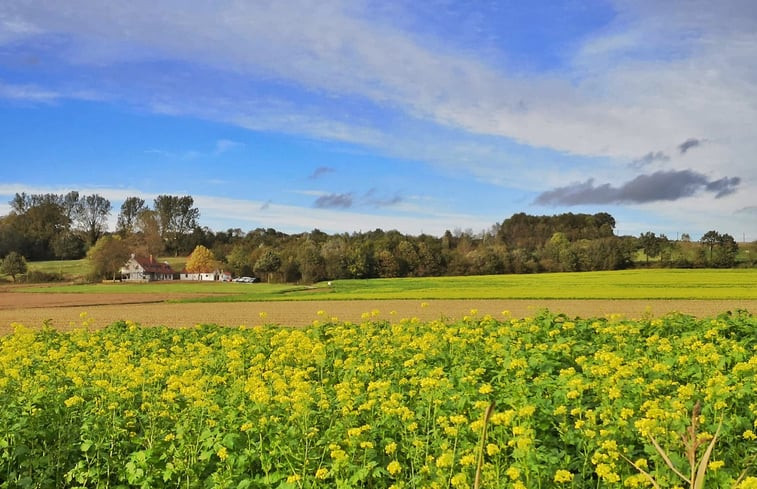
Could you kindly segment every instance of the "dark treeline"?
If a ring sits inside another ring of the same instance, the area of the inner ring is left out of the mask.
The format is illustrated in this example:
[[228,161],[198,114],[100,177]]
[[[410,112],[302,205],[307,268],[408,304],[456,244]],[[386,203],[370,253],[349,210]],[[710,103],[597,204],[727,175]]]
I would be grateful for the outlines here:
[[336,234],[330,235],[316,229],[307,233],[288,234],[271,229],[213,231],[198,225],[199,213],[191,196],[160,195],[150,206],[140,197],[128,197],[120,208],[115,233],[107,233],[106,222],[111,213],[111,203],[99,195],[81,196],[76,191],[64,195],[48,194],[31,195],[17,194],[11,202],[11,213],[0,218],[0,258],[14,251],[30,260],[69,259],[83,258],[94,247],[102,254],[105,244],[117,242],[119,250],[145,255],[187,255],[199,244],[211,249],[220,264],[237,275],[257,275],[288,282],[309,282],[345,278],[406,277],[571,271],[614,270],[637,266],[701,267],[731,267],[737,264],[738,245],[731,235],[710,231],[698,242],[692,242],[685,233],[680,240],[673,241],[662,235],[644,233],[638,237],[614,235],[615,219],[608,213],[537,216],[518,213],[480,233],[469,231],[447,231],[440,237],[425,235],[406,235],[394,230]]

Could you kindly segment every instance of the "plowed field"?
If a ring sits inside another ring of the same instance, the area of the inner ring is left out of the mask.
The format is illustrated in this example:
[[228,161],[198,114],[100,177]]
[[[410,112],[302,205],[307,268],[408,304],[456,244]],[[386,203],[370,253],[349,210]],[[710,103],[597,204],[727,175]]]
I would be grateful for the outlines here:
[[164,301],[192,297],[194,294],[101,294],[16,293],[4,291],[0,293],[0,335],[12,331],[11,323],[16,322],[29,327],[39,327],[48,319],[56,328],[66,329],[82,324],[81,313],[86,313],[90,326],[101,327],[119,320],[131,320],[144,325],[162,325],[176,327],[213,323],[226,326],[255,325],[266,323],[296,326],[304,326],[316,320],[324,321],[336,316],[339,320],[357,322],[362,320],[364,314],[372,314],[379,319],[396,320],[413,317],[424,320],[461,318],[475,309],[478,315],[490,314],[502,319],[502,311],[508,311],[514,317],[528,317],[545,308],[571,316],[600,317],[610,314],[620,314],[630,318],[638,318],[646,315],[661,316],[670,312],[681,312],[699,317],[716,315],[724,311],[740,309],[757,311],[757,301],[753,300],[455,300],[377,300],[208,303],[169,303]]

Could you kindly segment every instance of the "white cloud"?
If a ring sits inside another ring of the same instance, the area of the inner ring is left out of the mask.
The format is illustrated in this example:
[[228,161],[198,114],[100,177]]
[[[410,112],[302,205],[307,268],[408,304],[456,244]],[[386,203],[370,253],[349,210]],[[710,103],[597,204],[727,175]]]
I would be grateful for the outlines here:
[[21,85],[17,84],[11,84],[3,83],[0,79],[0,98],[31,101],[38,102],[52,102],[61,97],[61,94],[55,91],[42,88],[34,85],[28,84]]
[[[743,189],[734,196],[714,203],[687,199],[709,220],[732,211],[757,190],[757,170],[755,166],[757,111],[757,7],[753,0],[691,1],[615,0],[616,18],[598,32],[590,33],[568,58],[562,71],[525,75],[506,72],[438,40],[404,31],[373,19],[364,3],[341,0],[195,4],[189,9],[182,1],[101,3],[82,0],[21,3],[10,0],[0,7],[0,43],[46,33],[69,38],[64,62],[95,70],[103,66],[165,60],[254,84],[267,81],[277,87],[276,96],[257,97],[254,91],[214,86],[212,92],[188,76],[186,87],[160,86],[152,93],[120,93],[115,95],[162,113],[210,118],[258,131],[276,131],[379,148],[386,154],[457,168],[505,185],[541,190],[585,179],[588,172],[600,181],[624,182],[635,176],[628,163],[650,151],[663,151],[672,156],[660,169],[696,171],[714,178],[741,177]],[[378,107],[414,121],[395,130],[377,122],[330,111],[341,97],[358,99],[363,106]],[[597,158],[563,167],[545,157],[534,163],[490,141],[500,136],[534,147]],[[17,90],[16,98],[45,99],[59,93],[86,93],[90,85],[68,91],[39,87]],[[691,137],[708,139],[709,144],[680,156],[674,148]],[[465,135],[436,141],[433,136],[457,131]],[[330,103],[302,104],[304,94]],[[299,98],[287,100],[286,89],[298,90]],[[13,91],[0,87],[0,96],[13,97]],[[408,127],[430,132],[430,136],[404,130]]]

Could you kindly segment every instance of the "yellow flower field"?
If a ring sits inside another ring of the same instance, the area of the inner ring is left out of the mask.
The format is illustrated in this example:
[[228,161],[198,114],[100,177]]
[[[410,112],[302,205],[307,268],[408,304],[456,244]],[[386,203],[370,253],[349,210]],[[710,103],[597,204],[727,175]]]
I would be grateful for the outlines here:
[[307,328],[272,326],[239,327],[147,328],[125,320],[91,332],[85,326],[67,333],[49,328],[32,330],[16,324],[14,333],[0,337],[0,487],[174,487],[283,488],[338,487],[407,488],[471,488],[479,471],[481,488],[651,487],[650,477],[662,487],[690,487],[689,446],[710,487],[755,487],[757,448],[757,319],[743,311],[702,319],[680,314],[637,320],[619,318],[575,319],[546,312],[520,319],[471,311],[458,321],[381,318],[368,312],[359,322],[334,321],[324,312]]

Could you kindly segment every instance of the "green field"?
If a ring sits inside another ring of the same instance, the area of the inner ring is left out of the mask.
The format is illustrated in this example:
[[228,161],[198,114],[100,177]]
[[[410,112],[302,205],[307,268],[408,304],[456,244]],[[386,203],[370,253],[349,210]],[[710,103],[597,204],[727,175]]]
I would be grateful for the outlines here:
[[282,284],[253,284],[184,282],[137,284],[91,284],[30,287],[19,290],[31,292],[95,293],[172,293],[207,294],[207,297],[191,299],[195,301],[327,300],[434,299],[742,299],[757,300],[757,269],[729,269],[725,270],[705,269],[688,270],[674,269],[652,269],[598,272],[422,278],[349,280],[334,280],[331,286],[325,283],[308,286],[297,286]]
[[28,271],[37,271],[52,274],[59,274],[67,279],[74,279],[86,277],[91,271],[90,261],[85,258],[78,260],[57,260],[30,262],[27,263]]
[[[65,280],[76,281],[86,278],[91,272],[91,263],[87,258],[76,260],[60,260],[36,261],[27,263],[28,271],[36,271],[51,274],[60,274]],[[157,261],[164,262],[168,262],[174,270],[178,271],[182,270],[188,257],[160,257]],[[11,277],[0,273],[0,277],[10,281]]]

